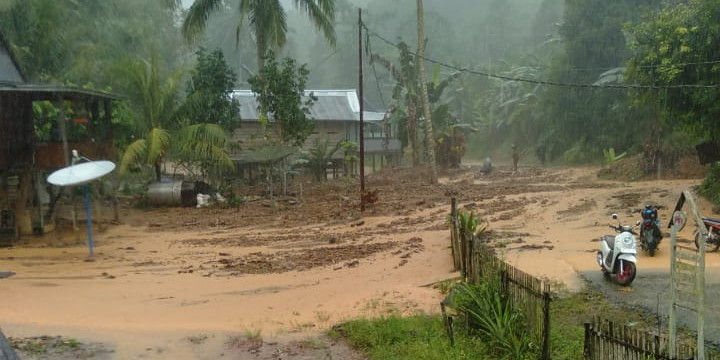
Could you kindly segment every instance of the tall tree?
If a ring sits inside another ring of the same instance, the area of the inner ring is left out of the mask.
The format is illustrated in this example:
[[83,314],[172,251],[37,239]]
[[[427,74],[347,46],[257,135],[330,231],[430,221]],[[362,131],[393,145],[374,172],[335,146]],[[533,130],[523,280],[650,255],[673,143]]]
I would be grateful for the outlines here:
[[[634,55],[630,60],[626,76],[632,81],[648,85],[666,86],[681,85],[717,85],[720,81],[720,70],[717,64],[720,41],[720,27],[717,22],[720,15],[720,2],[691,0],[669,6],[661,11],[650,14],[645,20],[629,30]],[[662,91],[655,89],[640,91],[633,94],[636,101],[657,106],[667,113],[677,126],[690,130],[701,139],[720,143],[720,96],[717,88],[678,87]]]
[[225,61],[223,52],[219,49],[209,53],[201,48],[197,54],[197,65],[193,71],[187,87],[187,96],[183,105],[183,111],[191,124],[207,123],[218,124],[231,131],[239,125],[239,102],[230,96],[238,78]]
[[[311,106],[316,98],[304,96],[305,84],[307,80],[308,72],[304,64],[298,67],[292,58],[284,58],[279,64],[275,57],[274,52],[268,51],[264,67],[259,74],[249,79],[252,90],[256,95],[259,105],[259,114],[270,114],[278,125],[280,143],[295,146],[301,146],[312,132],[315,124],[309,115]],[[260,118],[261,122],[268,123],[268,119]]]
[[437,165],[435,161],[435,150],[433,129],[429,102],[424,63],[425,45],[424,27],[423,4],[422,0],[417,0],[417,22],[418,44],[418,52],[417,56],[419,81],[421,88],[421,98],[424,115],[426,153],[428,162],[431,169],[431,178],[430,180],[433,184],[437,182]]
[[[286,43],[287,29],[286,14],[280,0],[240,0],[238,4],[238,24],[235,31],[238,35],[242,28],[243,22],[247,20],[251,31],[255,38],[256,43],[258,72],[264,68],[264,60],[267,50],[281,47]],[[334,22],[334,0],[293,0],[294,6],[305,13],[317,29],[321,31],[329,42],[334,45],[335,41]],[[182,30],[187,40],[192,41],[205,29],[208,19],[212,13],[221,9],[226,3],[222,0],[195,0],[191,6],[183,22]]]
[[47,0],[17,0],[9,3],[7,7],[0,12],[0,26],[11,42],[11,47],[22,69],[31,81],[47,81],[56,77],[67,64],[69,59],[68,42],[65,36],[65,29],[64,22],[68,17],[72,17],[73,13],[69,11],[57,1]]
[[418,82],[417,57],[412,55],[406,42],[401,41],[397,46],[399,51],[399,68],[394,65],[388,60],[377,54],[372,54],[370,58],[371,62],[378,62],[385,66],[396,82],[393,91],[392,98],[399,103],[403,103],[407,111],[402,111],[398,106],[390,110],[394,118],[399,118],[405,121],[403,126],[406,136],[406,140],[403,145],[410,145],[412,153],[412,162],[413,166],[418,166],[420,162],[418,151],[418,107],[421,103],[419,86]]

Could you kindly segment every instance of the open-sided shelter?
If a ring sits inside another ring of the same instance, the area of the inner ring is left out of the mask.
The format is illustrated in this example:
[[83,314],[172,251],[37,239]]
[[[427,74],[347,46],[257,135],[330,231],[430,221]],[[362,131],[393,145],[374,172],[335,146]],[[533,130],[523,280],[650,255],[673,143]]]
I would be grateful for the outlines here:
[[[111,121],[112,103],[118,96],[105,92],[47,84],[33,84],[27,82],[4,36],[0,32],[0,241],[6,242],[21,235],[46,231],[53,217],[53,191],[46,181],[47,175],[53,171],[69,165],[71,160],[71,150],[76,150],[86,158],[115,160]],[[48,116],[49,111],[38,117],[41,108],[53,108],[52,104],[58,115]]]

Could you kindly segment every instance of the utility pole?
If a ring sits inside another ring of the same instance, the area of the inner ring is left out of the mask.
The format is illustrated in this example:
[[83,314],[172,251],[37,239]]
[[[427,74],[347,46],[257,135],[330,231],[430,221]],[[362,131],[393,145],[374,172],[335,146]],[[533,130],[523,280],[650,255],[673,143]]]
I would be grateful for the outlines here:
[[358,81],[359,113],[359,149],[360,157],[359,161],[360,191],[360,209],[363,213],[365,209],[365,197],[364,160],[365,156],[364,149],[364,125],[363,118],[364,120],[363,109],[364,109],[363,102],[363,68],[362,45],[362,11],[359,7],[358,12],[358,55],[359,77]]

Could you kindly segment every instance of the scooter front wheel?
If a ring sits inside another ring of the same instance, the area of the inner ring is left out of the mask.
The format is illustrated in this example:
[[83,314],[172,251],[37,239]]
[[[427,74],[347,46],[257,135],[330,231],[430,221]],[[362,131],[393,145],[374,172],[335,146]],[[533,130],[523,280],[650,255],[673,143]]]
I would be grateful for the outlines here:
[[623,286],[627,286],[631,284],[634,279],[636,275],[636,267],[634,262],[628,261],[621,261],[617,265],[615,275],[616,275],[616,279],[619,284]]

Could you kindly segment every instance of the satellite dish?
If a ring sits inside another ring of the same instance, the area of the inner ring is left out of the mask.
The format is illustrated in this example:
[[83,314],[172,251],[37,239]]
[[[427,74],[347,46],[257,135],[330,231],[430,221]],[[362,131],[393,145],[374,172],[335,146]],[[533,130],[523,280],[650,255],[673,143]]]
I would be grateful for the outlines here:
[[101,177],[111,172],[115,169],[115,164],[110,161],[103,160],[101,161],[91,161],[69,166],[53,172],[47,179],[48,182],[54,185],[61,186],[71,186],[84,184]]

